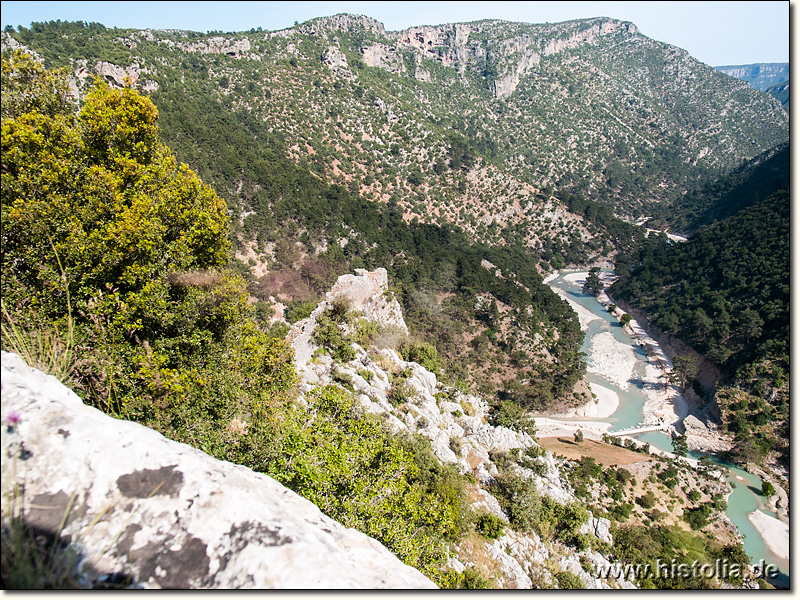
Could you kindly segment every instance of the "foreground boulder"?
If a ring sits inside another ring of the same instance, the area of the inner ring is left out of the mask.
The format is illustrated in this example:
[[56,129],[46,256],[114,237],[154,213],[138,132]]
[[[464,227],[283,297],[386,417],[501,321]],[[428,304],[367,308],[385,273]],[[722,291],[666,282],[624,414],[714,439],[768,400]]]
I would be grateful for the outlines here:
[[54,378],[28,367],[17,355],[2,352],[2,435],[3,527],[7,526],[11,502],[17,503],[16,513],[38,534],[70,540],[77,551],[76,565],[78,581],[82,587],[102,587],[113,581],[140,588],[435,588],[433,583],[416,570],[404,564],[378,542],[325,516],[317,507],[269,477],[246,468],[218,460],[135,423],[116,420],[82,403],[80,398]]

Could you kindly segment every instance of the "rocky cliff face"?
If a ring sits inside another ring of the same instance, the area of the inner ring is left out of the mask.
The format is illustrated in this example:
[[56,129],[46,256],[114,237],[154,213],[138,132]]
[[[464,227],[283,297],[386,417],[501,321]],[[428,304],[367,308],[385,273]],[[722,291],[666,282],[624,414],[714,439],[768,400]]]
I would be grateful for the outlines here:
[[[343,275],[309,318],[294,325],[288,336],[296,352],[296,364],[303,380],[300,390],[309,391],[316,385],[332,384],[349,386],[367,412],[382,415],[388,426],[396,433],[404,432],[421,435],[430,440],[434,454],[443,463],[456,465],[461,472],[472,474],[478,482],[473,495],[473,508],[478,512],[487,512],[508,521],[497,500],[479,485],[490,486],[498,471],[495,457],[530,450],[539,454],[537,471],[516,465],[517,473],[534,480],[539,492],[564,505],[575,500],[572,491],[562,474],[564,463],[542,449],[528,434],[489,424],[490,407],[483,398],[461,392],[440,382],[436,375],[417,363],[403,360],[394,348],[362,347],[355,345],[356,358],[346,363],[336,361],[326,354],[320,354],[313,341],[313,332],[319,315],[340,298],[347,298],[353,311],[382,327],[405,332],[407,328],[399,305],[388,292],[386,272],[383,268],[370,272],[358,268],[354,275]],[[484,542],[480,552],[491,556],[502,573],[502,587],[531,588],[531,574],[538,574],[543,581],[553,583],[553,574],[546,565],[571,572],[578,576],[587,588],[627,587],[633,585],[624,581],[603,581],[588,572],[584,565],[609,566],[609,561],[597,551],[578,552],[555,542],[544,542],[536,533],[525,534],[509,531],[498,540]],[[612,545],[609,519],[590,517],[580,531]],[[393,382],[401,377],[406,387],[405,400],[400,404],[392,399]],[[471,561],[460,554],[451,560],[452,567],[462,571]],[[464,556],[473,556],[474,548],[469,552],[462,548]]]
[[[77,579],[82,587],[105,587],[112,584],[138,588],[426,588],[436,587],[417,571],[403,564],[379,543],[328,518],[313,505],[265,475],[216,459],[134,423],[116,420],[87,405],[54,378],[27,367],[18,356],[2,352],[3,479],[4,487],[3,525],[22,520],[47,539],[74,544]],[[344,364],[315,355],[312,334],[319,313],[344,296],[364,318],[404,334],[407,330],[399,305],[388,291],[385,269],[341,276],[314,314],[290,333],[303,379],[301,394],[317,384],[348,382],[367,412],[382,414],[393,431],[416,433],[428,438],[438,459],[476,477],[477,483],[471,493],[475,510],[509,520],[497,500],[483,489],[498,474],[497,455],[539,449],[537,472],[516,465],[521,476],[533,478],[540,492],[563,504],[573,501],[571,489],[561,475],[563,462],[541,449],[528,434],[488,424],[489,407],[483,399],[441,385],[436,375],[415,362],[404,361],[392,348],[356,348],[357,358]],[[608,560],[595,550],[578,551],[510,529],[502,537],[461,548],[448,566],[461,571],[481,556],[498,568],[501,587],[531,588],[534,575],[540,584],[555,586],[554,572],[571,571],[589,588],[631,587],[630,582],[597,579],[585,568],[611,566]],[[580,531],[612,544],[608,519],[591,517]],[[408,397],[400,407],[390,400],[391,377],[403,372]]]
[[212,458],[198,450],[171,441],[139,424],[115,420],[84,403],[54,378],[26,366],[18,356],[2,352],[2,414],[5,425],[2,430],[3,528],[7,527],[11,511],[49,541],[57,537],[77,550],[74,567],[82,587],[106,587],[111,581],[137,588],[434,588],[434,584],[416,570],[403,564],[378,542],[323,515],[318,508],[265,475]]
[[753,87],[761,91],[766,91],[772,86],[789,80],[790,72],[789,63],[755,63],[757,64],[722,66],[714,67],[719,71],[736,78],[746,81]]

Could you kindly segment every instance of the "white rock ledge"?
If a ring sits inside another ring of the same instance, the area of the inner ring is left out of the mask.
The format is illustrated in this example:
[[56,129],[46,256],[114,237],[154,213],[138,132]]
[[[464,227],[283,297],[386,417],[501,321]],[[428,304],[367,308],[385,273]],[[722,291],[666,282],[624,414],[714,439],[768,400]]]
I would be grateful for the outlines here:
[[[54,378],[28,367],[17,355],[2,352],[2,476],[4,500],[9,498],[9,483],[15,480],[22,491],[17,498],[26,521],[38,531],[54,534],[71,504],[61,537],[69,535],[79,549],[80,584],[89,588],[106,579],[128,576],[136,588],[326,588],[436,588],[432,581],[403,563],[378,542],[325,516],[317,507],[265,475],[214,458],[135,423],[116,420],[82,403],[80,398]],[[19,415],[19,423],[13,427],[6,424],[13,411]],[[8,502],[3,503],[3,521],[7,519]]]

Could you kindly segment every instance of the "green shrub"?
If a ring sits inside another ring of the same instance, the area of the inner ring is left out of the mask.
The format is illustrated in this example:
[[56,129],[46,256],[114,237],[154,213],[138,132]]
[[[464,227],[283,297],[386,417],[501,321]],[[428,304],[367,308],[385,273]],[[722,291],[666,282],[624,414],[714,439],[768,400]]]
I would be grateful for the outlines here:
[[476,570],[476,569],[468,567],[460,573],[451,570],[441,575],[436,581],[442,589],[494,589],[492,583]]
[[393,382],[388,395],[388,399],[393,406],[396,407],[408,402],[414,395],[414,390],[405,380],[398,380]]
[[295,300],[287,302],[284,314],[286,321],[292,324],[309,317],[318,304],[315,300]]
[[477,516],[475,523],[477,531],[484,536],[491,539],[496,539],[500,537],[504,534],[504,521],[496,516],[488,513],[484,513]]
[[416,362],[432,373],[438,374],[440,367],[440,359],[438,351],[435,346],[426,342],[409,341],[401,345],[400,351],[402,356],[405,361]]
[[649,509],[654,507],[656,503],[656,499],[655,494],[651,491],[647,491],[645,494],[637,498],[636,501],[639,505],[646,509]]
[[334,301],[333,305],[317,316],[317,323],[312,336],[313,342],[322,347],[329,349],[334,360],[342,362],[348,362],[356,358],[356,354],[353,348],[350,336],[345,333],[345,327],[352,322],[352,317],[349,311],[349,304],[345,302],[338,302]]
[[689,524],[692,529],[698,530],[702,529],[706,526],[713,511],[713,505],[710,503],[705,503],[695,508],[687,510],[684,514],[684,520]]
[[397,438],[390,434],[378,418],[364,413],[349,394],[333,386],[319,388],[305,396],[306,409],[291,402],[272,412],[270,418],[256,424],[234,444],[218,449],[236,462],[249,465],[268,474],[314,503],[328,515],[349,527],[353,527],[379,540],[404,561],[434,578],[442,575],[438,568],[445,558],[448,545],[462,534],[466,525],[467,502],[464,479],[453,468],[442,466],[431,451],[429,442],[420,436]]
[[365,318],[360,318],[356,321],[355,328],[355,332],[353,333],[352,340],[356,343],[363,347],[365,347],[373,343],[379,334],[379,328],[378,324]]
[[495,426],[500,426],[507,427],[515,431],[527,433],[534,438],[536,431],[534,419],[518,404],[509,400],[502,400],[493,406],[490,416],[490,423]]
[[[154,104],[132,89],[112,90],[100,83],[87,96],[79,113],[60,95],[67,84],[20,55],[3,62],[3,131],[2,262],[4,316],[26,326],[33,323],[45,330],[64,330],[64,323],[71,321],[75,339],[80,339],[71,376],[75,389],[85,400],[112,414],[146,423],[178,436],[188,414],[221,413],[219,405],[242,392],[210,389],[208,381],[222,382],[217,355],[254,333],[249,324],[252,315],[243,278],[228,266],[231,252],[227,208],[222,200],[158,141],[157,114]],[[243,327],[248,330],[233,337],[230,330]]]
[[633,504],[629,503],[620,503],[615,505],[610,509],[609,514],[617,520],[622,521],[627,520],[630,516],[633,510]]
[[556,579],[558,583],[559,589],[585,589],[585,586],[579,577],[571,572],[567,571],[562,571],[556,574]]

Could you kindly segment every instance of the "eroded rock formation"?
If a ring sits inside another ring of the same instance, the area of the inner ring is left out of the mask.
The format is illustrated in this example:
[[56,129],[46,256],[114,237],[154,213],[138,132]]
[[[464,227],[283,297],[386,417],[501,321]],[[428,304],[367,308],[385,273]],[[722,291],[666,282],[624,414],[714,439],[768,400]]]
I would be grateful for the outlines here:
[[[78,552],[75,566],[82,587],[101,587],[114,580],[138,588],[434,588],[433,583],[416,570],[404,564],[378,542],[325,516],[317,507],[265,475],[211,457],[191,447],[168,440],[156,432],[135,423],[116,420],[82,403],[80,398],[54,378],[26,366],[17,355],[2,352],[2,435],[3,519],[5,528],[10,507],[40,534],[72,541]],[[14,480],[18,487],[15,493],[7,486]]]

